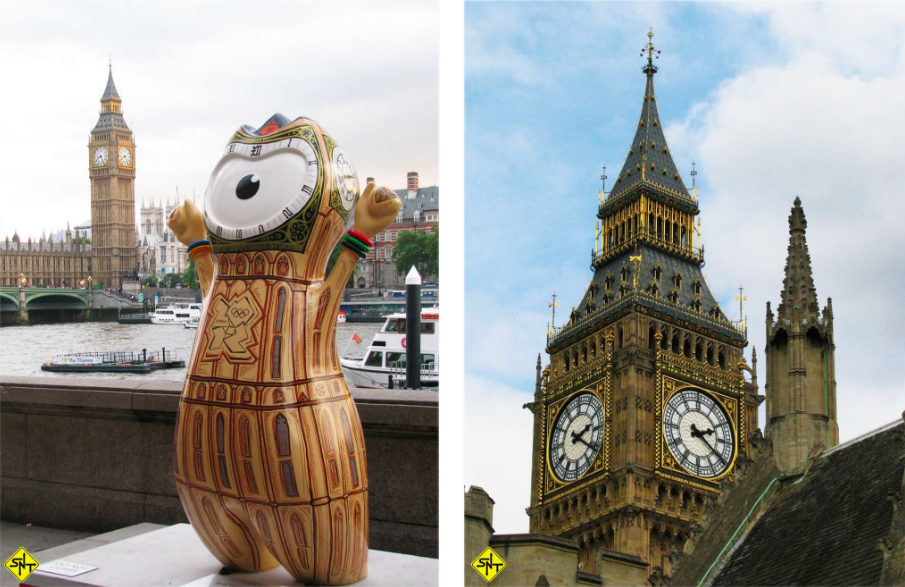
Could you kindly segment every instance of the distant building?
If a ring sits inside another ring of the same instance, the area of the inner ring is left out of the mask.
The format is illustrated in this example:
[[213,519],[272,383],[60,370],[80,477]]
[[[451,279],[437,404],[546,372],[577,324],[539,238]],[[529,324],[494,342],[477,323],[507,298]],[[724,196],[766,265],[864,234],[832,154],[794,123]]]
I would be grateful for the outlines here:
[[140,219],[137,244],[138,250],[138,273],[140,277],[162,276],[166,274],[183,273],[188,269],[188,259],[186,249],[176,238],[174,234],[166,225],[166,220],[172,211],[182,203],[177,192],[176,202],[170,203],[169,196],[165,205],[162,201],[156,205],[153,199],[147,207],[143,201],[140,210]]
[[[394,222],[374,238],[374,245],[366,258],[361,264],[362,270],[354,283],[354,288],[369,289],[380,287],[382,289],[404,287],[405,274],[397,274],[393,257],[393,253],[399,234],[407,231],[418,230],[431,231],[439,222],[439,188],[435,186],[420,188],[418,172],[409,172],[407,178],[407,188],[394,190],[402,201],[403,206]],[[425,283],[437,283],[439,276],[422,276]]]
[[0,286],[15,286],[88,287],[92,269],[92,244],[85,242],[85,232],[78,229],[72,230],[68,229],[52,233],[50,237],[44,235],[34,243],[30,238],[23,243],[17,233],[0,242]]
[[134,225],[135,203],[134,191],[136,160],[136,147],[133,134],[126,123],[121,108],[122,101],[114,84],[111,67],[106,88],[101,99],[101,110],[99,118],[91,133],[88,148],[90,181],[91,185],[92,245],[94,276],[94,283],[109,288],[120,288],[124,280],[134,277],[137,269]]

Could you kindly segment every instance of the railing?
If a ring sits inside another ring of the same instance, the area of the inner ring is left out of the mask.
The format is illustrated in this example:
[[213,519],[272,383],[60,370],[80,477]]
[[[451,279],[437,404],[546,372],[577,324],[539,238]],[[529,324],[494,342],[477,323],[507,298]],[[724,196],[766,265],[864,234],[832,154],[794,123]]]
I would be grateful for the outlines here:
[[699,263],[704,263],[704,246],[693,247],[689,245],[684,246],[679,243],[642,231],[641,232],[630,235],[621,242],[610,246],[604,241],[604,248],[599,251],[591,251],[592,266],[596,266],[608,258],[633,250],[637,244],[648,244],[657,247],[675,255],[687,258]]
[[675,304],[670,303],[643,290],[634,290],[607,304],[601,303],[595,311],[560,327],[553,327],[548,330],[547,337],[547,347],[553,344],[564,335],[577,331],[589,325],[603,314],[638,302],[683,317],[695,322],[741,336],[747,341],[747,324],[741,321],[732,321],[725,319],[714,318],[705,313],[697,311]]
[[118,351],[70,353],[63,355],[58,355],[54,357],[53,362],[64,359],[96,359],[90,362],[109,363],[113,363],[117,364],[142,362],[171,362],[177,360],[177,355],[175,351],[167,351],[164,348],[160,351]]
[[[403,387],[406,381],[407,375],[407,364],[406,360],[400,360],[388,365],[391,370],[390,375],[394,388]],[[439,361],[421,363],[420,372],[420,381],[431,380],[437,380],[439,377]]]

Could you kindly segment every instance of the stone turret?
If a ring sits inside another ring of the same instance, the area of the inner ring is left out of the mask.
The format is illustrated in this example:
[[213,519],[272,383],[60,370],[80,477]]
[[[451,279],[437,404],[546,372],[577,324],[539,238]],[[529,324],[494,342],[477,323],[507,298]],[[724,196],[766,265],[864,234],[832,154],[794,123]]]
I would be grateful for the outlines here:
[[805,234],[807,224],[800,199],[796,198],[789,220],[790,239],[781,300],[775,318],[768,302],[766,324],[767,337],[766,436],[772,440],[774,455],[779,469],[785,471],[799,468],[815,449],[832,447],[838,444],[838,427],[836,419],[836,396],[832,304],[829,298],[821,317]]

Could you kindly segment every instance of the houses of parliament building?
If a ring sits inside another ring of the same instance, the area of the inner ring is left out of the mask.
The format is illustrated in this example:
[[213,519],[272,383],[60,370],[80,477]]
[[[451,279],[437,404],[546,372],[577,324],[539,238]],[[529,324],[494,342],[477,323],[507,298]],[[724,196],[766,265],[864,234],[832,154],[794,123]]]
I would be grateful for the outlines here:
[[114,84],[111,66],[106,87],[100,102],[100,116],[90,135],[88,150],[88,160],[91,189],[91,220],[90,239],[83,233],[67,229],[49,237],[43,236],[35,242],[30,238],[24,241],[16,233],[0,242],[0,286],[102,287],[120,288],[124,280],[135,278],[137,268],[134,188],[136,158],[134,137],[122,114],[122,101]]

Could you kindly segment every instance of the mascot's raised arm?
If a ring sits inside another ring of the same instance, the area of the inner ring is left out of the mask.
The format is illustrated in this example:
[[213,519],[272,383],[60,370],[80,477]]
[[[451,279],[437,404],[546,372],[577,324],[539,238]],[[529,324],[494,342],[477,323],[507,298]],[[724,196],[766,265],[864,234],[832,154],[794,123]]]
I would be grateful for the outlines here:
[[[167,223],[195,261],[205,300],[180,404],[174,442],[177,489],[187,517],[210,552],[229,569],[258,572],[281,564],[300,582],[330,585],[351,584],[367,576],[368,540],[368,480],[362,428],[339,363],[335,340],[336,318],[342,294],[356,262],[367,254],[373,237],[393,221],[402,205],[393,191],[369,183],[360,195],[357,172],[346,154],[322,127],[306,117],[291,121],[277,113],[258,129],[244,125],[233,135],[212,174],[205,195],[203,213],[188,201],[172,213]],[[344,248],[329,276],[324,277],[328,258],[340,239]]]

